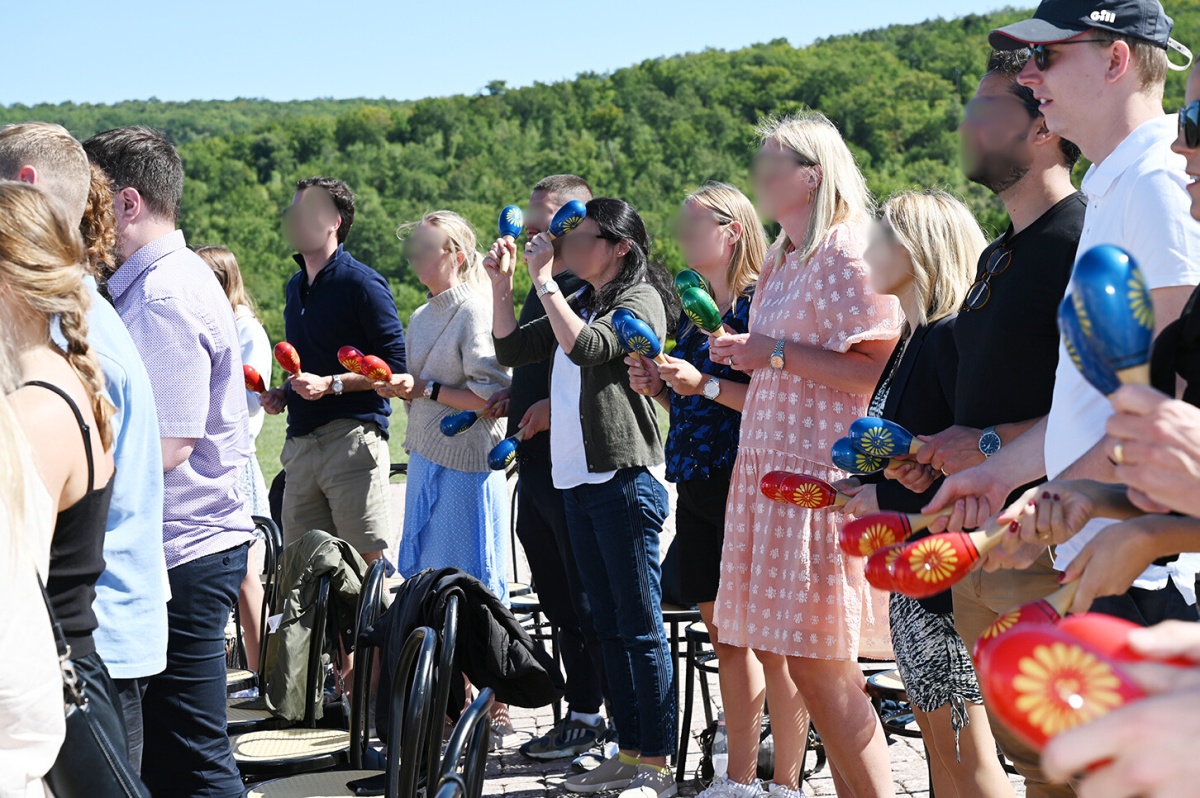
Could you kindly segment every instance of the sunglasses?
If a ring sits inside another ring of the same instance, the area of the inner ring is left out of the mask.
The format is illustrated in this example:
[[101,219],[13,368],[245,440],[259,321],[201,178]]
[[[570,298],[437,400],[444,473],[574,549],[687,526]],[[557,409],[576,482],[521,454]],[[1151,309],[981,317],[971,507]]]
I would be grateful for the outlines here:
[[1102,39],[1089,39],[1075,40],[1071,40],[1056,42],[1051,45],[1044,44],[1028,45],[1029,57],[1039,71],[1047,71],[1049,64],[1049,58],[1052,52],[1046,48],[1072,44],[1089,43],[1098,43],[1107,44],[1111,43]]
[[1193,149],[1200,147],[1200,100],[1195,100],[1180,109],[1178,113],[1178,130],[1188,148]]
[[1003,273],[1012,263],[1012,252],[1006,240],[990,255],[982,277],[972,285],[967,294],[964,303],[965,310],[969,311],[982,309],[990,299],[990,280],[993,276]]

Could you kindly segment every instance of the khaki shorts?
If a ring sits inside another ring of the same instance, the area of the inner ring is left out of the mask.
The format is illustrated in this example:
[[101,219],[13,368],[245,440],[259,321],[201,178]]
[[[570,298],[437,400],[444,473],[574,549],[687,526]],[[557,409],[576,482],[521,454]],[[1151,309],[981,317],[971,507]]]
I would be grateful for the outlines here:
[[280,457],[286,476],[282,513],[284,543],[294,542],[310,529],[321,529],[344,540],[362,554],[388,548],[393,529],[389,494],[390,453],[377,424],[348,419],[330,422],[307,435],[287,438]]

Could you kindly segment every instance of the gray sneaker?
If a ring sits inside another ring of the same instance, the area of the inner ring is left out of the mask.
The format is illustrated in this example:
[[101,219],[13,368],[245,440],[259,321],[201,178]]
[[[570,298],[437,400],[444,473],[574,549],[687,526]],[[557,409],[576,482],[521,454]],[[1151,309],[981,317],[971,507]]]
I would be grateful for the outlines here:
[[566,779],[562,786],[567,792],[587,794],[627,788],[639,773],[638,766],[622,763],[618,756],[614,756],[593,770]]
[[574,757],[591,749],[603,736],[607,727],[603,719],[599,720],[598,724],[592,725],[583,721],[564,718],[543,736],[524,743],[519,749],[521,754],[531,759],[545,761],[568,757]]
[[638,766],[636,775],[626,789],[620,793],[619,798],[671,798],[677,795],[678,789],[673,773],[669,771],[665,772],[656,767],[644,764]]
[[742,784],[734,781],[723,775],[715,778],[705,790],[698,794],[697,798],[764,798],[765,794],[761,781],[756,779],[752,784]]

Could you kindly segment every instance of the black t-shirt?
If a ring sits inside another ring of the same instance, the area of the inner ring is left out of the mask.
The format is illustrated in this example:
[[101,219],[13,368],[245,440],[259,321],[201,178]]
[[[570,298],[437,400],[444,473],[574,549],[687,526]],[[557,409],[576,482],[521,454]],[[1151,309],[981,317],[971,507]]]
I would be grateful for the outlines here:
[[[510,436],[517,432],[518,425],[526,412],[534,403],[549,397],[549,379],[551,359],[541,361],[518,367],[513,370],[509,413],[506,434]],[[550,456],[549,430],[529,437],[520,444],[519,453],[522,458],[531,457],[548,460]],[[535,288],[530,288],[518,320],[522,326],[545,316],[545,310]],[[584,286],[585,282],[567,270],[553,277],[563,296],[569,297]]]
[[985,305],[975,311],[962,307],[953,330],[959,358],[955,399],[955,423],[980,429],[994,425],[1019,422],[1046,415],[1051,407],[1060,336],[1057,325],[1057,310],[1067,288],[1087,207],[1083,194],[1077,192],[1053,206],[1027,228],[1013,236],[1011,225],[1005,235],[990,244],[980,256],[977,278],[981,280],[991,254],[1003,244],[1012,249],[1012,261],[1006,270],[990,277],[990,297]]

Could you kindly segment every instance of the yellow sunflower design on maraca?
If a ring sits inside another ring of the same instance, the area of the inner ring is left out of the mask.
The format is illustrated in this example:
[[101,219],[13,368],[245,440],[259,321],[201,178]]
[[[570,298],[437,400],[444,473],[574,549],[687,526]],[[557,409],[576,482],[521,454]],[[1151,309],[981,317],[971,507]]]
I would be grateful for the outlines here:
[[950,543],[937,536],[931,536],[920,541],[912,550],[908,557],[909,566],[919,578],[927,582],[934,583],[943,581],[952,575],[959,558],[958,554]]
[[1018,663],[1018,673],[1013,680],[1013,687],[1017,694],[1014,706],[1028,717],[1030,723],[1049,737],[1102,716],[1124,703],[1119,691],[1120,680],[1110,667],[1082,647],[1061,642],[1036,646],[1030,654],[1021,658]]

